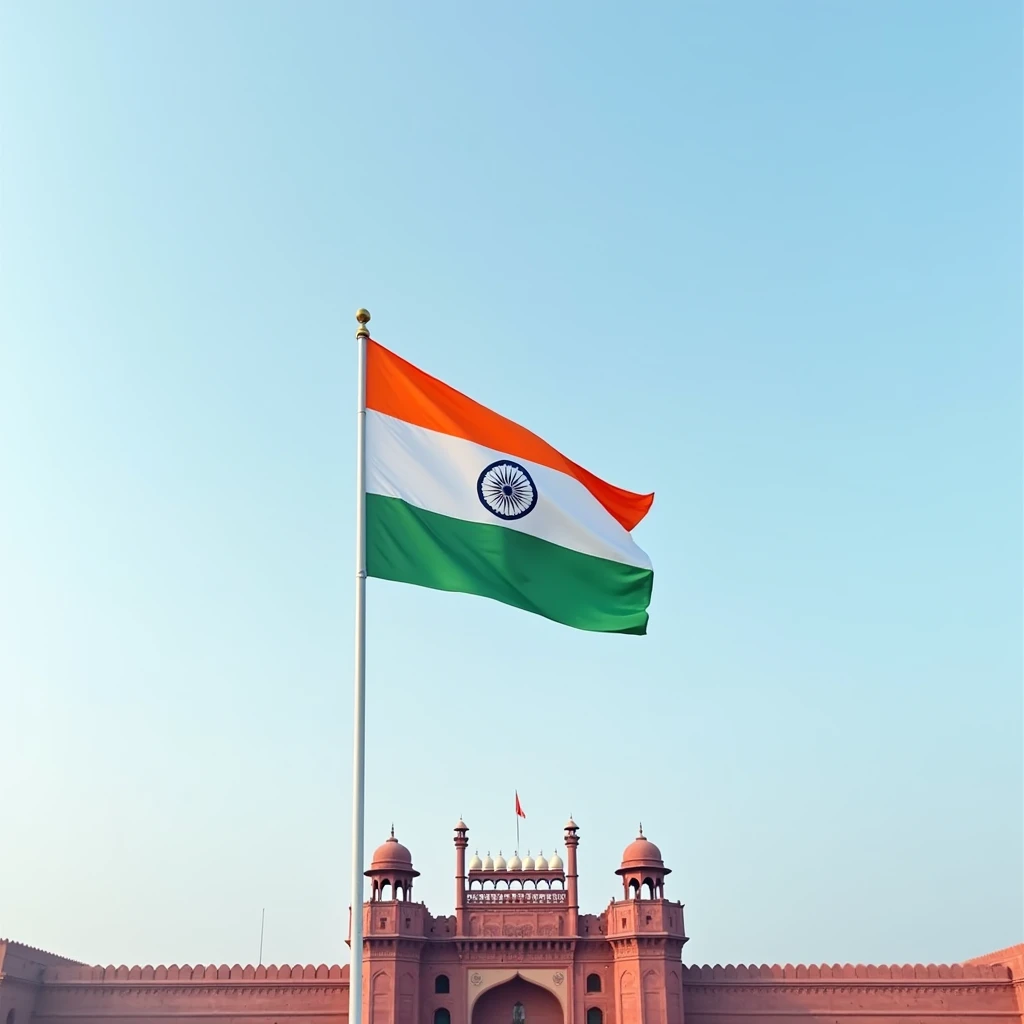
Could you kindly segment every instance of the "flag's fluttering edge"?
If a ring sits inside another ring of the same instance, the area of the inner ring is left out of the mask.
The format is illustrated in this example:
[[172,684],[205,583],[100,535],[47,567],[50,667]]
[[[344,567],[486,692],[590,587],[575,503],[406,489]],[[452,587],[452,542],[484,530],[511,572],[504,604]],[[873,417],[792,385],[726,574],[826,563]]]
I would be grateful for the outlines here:
[[515,797],[515,808],[517,817],[526,818],[526,815],[522,808],[519,797],[518,798],[518,793],[516,790]]
[[650,510],[654,494],[641,495],[610,485],[562,455],[534,433],[488,409],[403,360],[374,341],[367,342],[366,487],[366,562],[368,575],[443,590],[487,597],[583,630],[646,634],[653,581],[652,564],[629,534]]

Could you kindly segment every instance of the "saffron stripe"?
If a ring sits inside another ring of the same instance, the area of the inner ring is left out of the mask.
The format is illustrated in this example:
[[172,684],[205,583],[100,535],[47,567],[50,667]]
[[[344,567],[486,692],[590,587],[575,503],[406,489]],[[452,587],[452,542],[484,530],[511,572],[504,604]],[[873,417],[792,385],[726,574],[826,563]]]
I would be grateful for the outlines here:
[[367,407],[379,412],[440,433],[469,440],[483,446],[565,473],[578,479],[626,530],[630,531],[645,517],[653,502],[654,494],[638,494],[607,483],[566,457],[533,432],[489,409],[419,369],[374,341],[367,344]]
[[489,598],[579,629],[611,633],[646,634],[654,571],[576,552],[530,535],[496,526],[467,522],[414,507],[398,498],[366,494],[366,557],[369,576],[441,590]]

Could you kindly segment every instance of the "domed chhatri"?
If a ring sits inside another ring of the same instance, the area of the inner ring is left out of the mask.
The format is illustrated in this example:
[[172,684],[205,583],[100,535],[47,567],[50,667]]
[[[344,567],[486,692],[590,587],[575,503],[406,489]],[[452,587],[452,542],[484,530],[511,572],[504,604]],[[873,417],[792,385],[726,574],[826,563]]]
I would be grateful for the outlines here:
[[517,853],[514,853],[512,857],[508,860],[507,868],[509,872],[518,872],[522,870],[523,865]]
[[535,861],[534,868],[537,871],[548,871],[549,866],[541,851]]
[[522,862],[522,871],[533,871],[535,868],[535,864],[533,859],[529,852],[528,853]]
[[507,871],[507,864],[500,851],[497,857],[494,861],[494,871]]
[[563,863],[556,851],[548,861],[548,869],[551,871],[563,871]]
[[395,838],[393,825],[389,838],[375,850],[371,859],[370,870],[366,873],[384,871],[408,873],[418,877],[419,873],[413,869],[412,855],[408,848],[401,843]]
[[371,881],[371,901],[395,900],[410,901],[412,893],[413,881],[420,873],[414,869],[410,850],[396,839],[392,825],[390,837],[374,851],[369,868],[364,873]]
[[482,871],[483,863],[477,851],[470,860],[468,866],[470,871]]
[[624,850],[621,863],[615,873],[622,877],[624,897],[632,900],[649,899],[664,899],[665,877],[672,872],[665,866],[660,849],[643,834],[642,823],[637,836]]
[[482,864],[482,871],[494,871],[494,862],[489,852],[484,858]]

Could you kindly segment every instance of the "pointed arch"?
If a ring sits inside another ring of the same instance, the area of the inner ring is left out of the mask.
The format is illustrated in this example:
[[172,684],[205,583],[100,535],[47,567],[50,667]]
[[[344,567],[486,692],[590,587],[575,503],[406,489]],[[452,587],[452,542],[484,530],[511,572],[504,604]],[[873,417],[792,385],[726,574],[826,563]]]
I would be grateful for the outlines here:
[[485,1024],[492,1020],[511,1021],[513,1005],[517,1002],[523,1002],[526,1013],[526,1024],[563,1024],[568,1018],[569,1008],[566,1002],[566,985],[555,986],[550,969],[533,968],[507,969],[487,969],[481,985],[469,993],[469,1024]]

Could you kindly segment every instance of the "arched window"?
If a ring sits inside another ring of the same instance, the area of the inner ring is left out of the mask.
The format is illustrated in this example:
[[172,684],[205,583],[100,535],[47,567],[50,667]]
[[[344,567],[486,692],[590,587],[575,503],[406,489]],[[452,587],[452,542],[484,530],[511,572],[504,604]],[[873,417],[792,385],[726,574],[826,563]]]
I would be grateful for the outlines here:
[[600,975],[591,972],[586,979],[586,992],[591,993],[601,992],[602,988]]
[[451,1024],[451,1016],[449,1010],[445,1008],[440,1008],[434,1011],[433,1024]]
[[446,994],[450,992],[450,984],[448,976],[444,974],[440,974],[435,977],[434,988],[435,993],[442,994]]
[[587,1010],[586,1019],[587,1024],[602,1024],[603,1018],[602,1011],[596,1007],[592,1007]]

